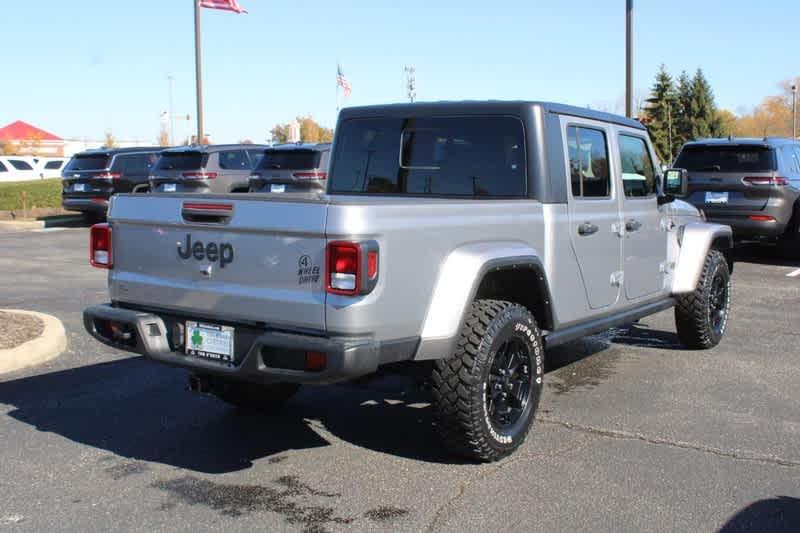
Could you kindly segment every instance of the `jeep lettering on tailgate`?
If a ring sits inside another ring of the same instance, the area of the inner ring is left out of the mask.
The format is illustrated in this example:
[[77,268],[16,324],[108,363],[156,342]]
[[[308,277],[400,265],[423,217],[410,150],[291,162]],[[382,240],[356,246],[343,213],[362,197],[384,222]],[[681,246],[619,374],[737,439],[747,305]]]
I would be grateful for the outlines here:
[[218,243],[210,242],[204,245],[202,241],[195,241],[193,244],[191,234],[186,235],[185,245],[178,243],[177,250],[179,257],[185,260],[193,257],[195,260],[200,261],[206,259],[211,262],[219,262],[220,268],[224,268],[226,264],[232,263],[234,259],[234,247],[229,243]]

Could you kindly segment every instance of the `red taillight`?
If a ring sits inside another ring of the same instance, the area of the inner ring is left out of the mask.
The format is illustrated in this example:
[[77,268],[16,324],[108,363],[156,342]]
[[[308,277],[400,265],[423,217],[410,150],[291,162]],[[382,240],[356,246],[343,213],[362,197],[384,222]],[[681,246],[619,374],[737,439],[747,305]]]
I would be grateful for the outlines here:
[[113,267],[112,246],[112,228],[106,223],[102,223],[93,225],[90,230],[90,264],[95,267],[100,268],[109,269]]
[[327,362],[327,357],[326,353],[310,351],[306,352],[305,361],[305,366],[306,370],[315,371],[319,371],[323,370],[326,366]]
[[102,173],[94,176],[95,178],[108,179],[117,179],[121,178],[121,174],[119,173]]
[[295,178],[300,179],[312,179],[327,180],[327,172],[296,172],[291,175]]
[[379,268],[379,254],[377,242],[373,241],[357,242],[335,241],[328,243],[326,254],[326,289],[328,293],[351,296],[367,294],[373,290],[377,284]]
[[196,179],[217,179],[217,173],[213,172],[185,172],[181,174],[183,178]]
[[784,177],[755,176],[748,177],[744,177],[743,182],[753,185],[766,186],[784,186],[788,185],[788,180]]
[[335,294],[348,295],[357,295],[360,291],[360,275],[361,251],[358,243],[348,242],[332,242],[328,244],[326,265],[327,269],[326,279],[328,292]]
[[96,197],[91,199],[91,202],[95,204],[102,204],[106,202],[108,200],[105,198],[100,197]]
[[748,219],[752,221],[763,222],[773,222],[776,220],[775,217],[766,215],[750,215],[749,214]]

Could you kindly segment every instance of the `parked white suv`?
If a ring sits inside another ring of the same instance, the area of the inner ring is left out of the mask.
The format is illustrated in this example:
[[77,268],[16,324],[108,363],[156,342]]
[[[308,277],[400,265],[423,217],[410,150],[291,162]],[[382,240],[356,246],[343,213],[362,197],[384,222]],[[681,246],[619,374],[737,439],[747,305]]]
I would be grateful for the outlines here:
[[0,156],[0,182],[23,181],[41,179],[36,169],[34,161],[31,158],[22,156]]

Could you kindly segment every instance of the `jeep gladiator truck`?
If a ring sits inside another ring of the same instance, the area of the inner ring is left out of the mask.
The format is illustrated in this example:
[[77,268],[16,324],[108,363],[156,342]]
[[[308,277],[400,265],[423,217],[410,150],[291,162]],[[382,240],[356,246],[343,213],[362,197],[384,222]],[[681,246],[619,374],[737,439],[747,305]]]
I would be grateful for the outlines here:
[[113,198],[108,224],[92,227],[90,259],[93,265],[107,269],[111,303],[87,308],[83,314],[86,330],[103,343],[190,370],[190,387],[243,407],[275,408],[287,400],[300,384],[336,382],[374,373],[380,366],[403,361],[429,363],[438,431],[448,449],[476,460],[493,461],[512,453],[525,439],[542,393],[545,349],[674,307],[678,336],[690,348],[711,348],[721,340],[728,321],[731,287],[725,252],[731,245],[730,227],[704,223],[697,209],[667,193],[686,191],[686,171],[668,171],[662,191],[654,152],[643,125],[618,116],[556,104],[532,102],[458,102],[347,108],[339,115],[326,193],[222,195],[159,194],[146,196],[122,195]]

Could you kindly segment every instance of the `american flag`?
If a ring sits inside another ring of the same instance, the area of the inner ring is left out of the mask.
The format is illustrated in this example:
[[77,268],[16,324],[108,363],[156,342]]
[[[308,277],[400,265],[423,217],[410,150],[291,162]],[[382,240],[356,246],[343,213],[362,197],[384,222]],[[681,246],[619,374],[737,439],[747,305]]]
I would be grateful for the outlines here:
[[246,13],[248,12],[240,7],[237,0],[200,0],[200,6],[205,8],[218,9],[232,11],[238,13]]
[[351,88],[350,84],[343,74],[342,70],[340,65],[337,65],[337,86],[342,86],[344,93],[344,98],[348,98],[351,93]]

